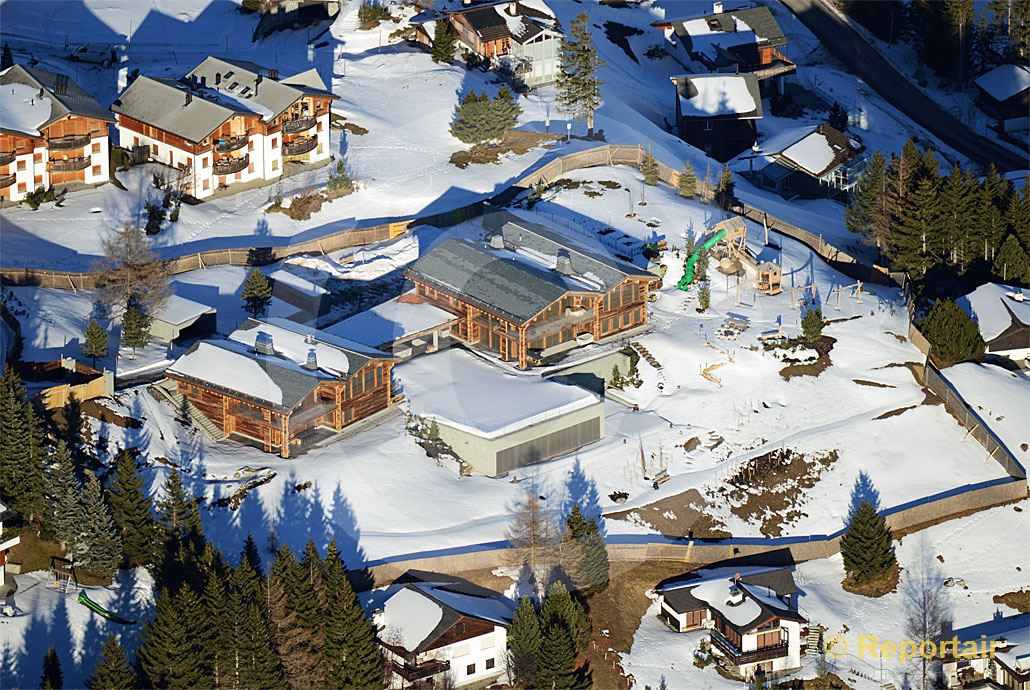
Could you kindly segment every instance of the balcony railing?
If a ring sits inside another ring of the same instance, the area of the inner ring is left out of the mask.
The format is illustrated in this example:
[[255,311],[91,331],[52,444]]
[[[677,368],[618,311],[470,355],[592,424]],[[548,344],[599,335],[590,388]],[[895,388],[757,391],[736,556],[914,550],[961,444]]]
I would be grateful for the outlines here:
[[90,158],[86,157],[75,157],[77,158],[57,159],[52,159],[47,164],[48,170],[52,172],[67,172],[85,170],[90,164]]
[[8,187],[15,183],[16,176],[12,174],[8,175],[0,176],[0,189]]
[[16,153],[13,151],[8,152],[0,152],[0,166],[9,164],[14,161],[16,157]]
[[85,135],[75,135],[49,139],[47,143],[48,150],[58,150],[79,149],[89,144],[92,136],[86,133]]
[[527,329],[526,336],[528,340],[534,340],[538,338],[555,332],[567,327],[588,323],[593,320],[594,314],[593,309],[579,309],[556,319],[544,322]]
[[316,118],[312,116],[292,119],[284,121],[282,126],[284,133],[298,133],[306,131],[315,126],[316,122]]
[[450,669],[450,662],[433,659],[415,667],[399,664],[395,662],[392,665],[394,672],[408,682],[418,681],[444,672]]
[[219,175],[227,175],[239,172],[247,168],[249,164],[249,154],[238,158],[227,158],[215,161],[213,165],[214,174]]
[[776,645],[764,647],[759,649],[745,652],[740,650],[721,633],[717,629],[712,629],[710,636],[714,645],[737,666],[779,658],[788,655],[788,642],[785,640]]
[[317,145],[317,137],[309,137],[293,141],[283,144],[282,149],[283,155],[289,156],[302,155],[314,149]]
[[248,137],[244,136],[239,136],[226,139],[219,140],[215,147],[215,150],[220,153],[226,153],[238,150],[242,148],[248,144]]

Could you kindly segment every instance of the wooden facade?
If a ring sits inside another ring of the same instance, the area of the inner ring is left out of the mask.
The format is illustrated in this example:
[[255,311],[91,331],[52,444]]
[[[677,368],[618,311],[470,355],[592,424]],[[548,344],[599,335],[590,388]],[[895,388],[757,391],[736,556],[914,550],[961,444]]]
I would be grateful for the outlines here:
[[457,315],[459,319],[451,328],[452,334],[470,344],[497,354],[504,361],[516,361],[522,370],[541,362],[544,351],[575,341],[580,335],[590,334],[593,342],[645,325],[648,321],[647,305],[654,280],[643,276],[628,276],[606,293],[582,292],[569,292],[521,324],[468,301],[460,295],[447,291],[409,275],[410,279],[416,284],[417,294],[433,304]]
[[[108,136],[108,122],[101,119],[70,114],[41,129],[39,136],[7,130],[0,132],[0,199],[9,200],[15,195],[23,195],[41,186],[85,182],[90,174],[98,175],[102,172],[99,165],[93,165],[91,158],[92,154],[105,153],[108,145],[97,140]],[[16,184],[17,173],[26,171],[30,164],[33,168],[30,178]],[[33,155],[31,163],[24,158],[18,158]]]
[[336,431],[387,408],[392,404],[391,376],[393,360],[373,359],[346,379],[321,380],[294,406],[288,409],[170,371],[166,376],[176,382],[178,391],[225,435],[236,435],[261,444],[266,452],[278,451],[281,457],[290,458],[291,447],[302,444],[301,435],[315,429]]

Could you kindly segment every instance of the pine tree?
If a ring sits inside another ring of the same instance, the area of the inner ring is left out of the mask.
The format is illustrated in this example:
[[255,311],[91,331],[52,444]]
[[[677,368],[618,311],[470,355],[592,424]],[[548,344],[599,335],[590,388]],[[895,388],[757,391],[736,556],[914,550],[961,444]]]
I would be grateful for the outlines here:
[[1030,179],[1025,179],[1022,191],[1013,191],[1009,197],[1009,201],[1006,211],[1006,221],[1010,229],[1020,241],[1023,246],[1030,248],[1030,199],[1028,195],[1030,187]]
[[502,139],[517,125],[518,119],[522,112],[522,108],[507,85],[502,85],[495,97],[491,102],[493,128],[497,133],[495,138]]
[[535,684],[535,679],[541,643],[541,630],[539,616],[533,603],[528,597],[521,597],[507,633],[507,664],[508,672],[514,686],[520,688],[542,687]]
[[565,690],[577,687],[576,660],[577,654],[573,639],[566,628],[558,622],[552,622],[545,626],[540,646],[540,652],[534,682],[536,687]]
[[822,337],[823,317],[821,309],[813,304],[808,304],[801,321],[803,336],[805,341],[811,343],[818,341]]
[[659,167],[655,158],[650,152],[645,152],[641,159],[640,166],[640,170],[643,176],[644,183],[648,185],[657,185],[659,180]]
[[1008,283],[1030,284],[1030,260],[1015,235],[1008,235],[996,257],[991,270],[995,276]]
[[706,311],[709,309],[710,305],[711,294],[709,284],[706,280],[701,283],[698,295],[699,303],[699,307],[702,311]]
[[493,139],[497,130],[494,124],[494,114],[491,100],[485,92],[478,94],[474,91],[469,91],[455,108],[455,118],[452,122],[450,128],[451,135],[467,144],[477,146]]
[[18,376],[8,367],[0,381],[0,495],[6,500],[8,505],[30,521],[40,518],[46,510],[44,494],[46,481],[45,470],[48,458],[43,439],[42,423]]
[[684,170],[680,173],[677,185],[677,192],[679,196],[689,198],[696,196],[697,192],[697,179],[689,160],[684,164]]
[[940,255],[935,252],[940,239],[938,233],[940,216],[937,184],[929,179],[922,179],[916,185],[915,189],[905,197],[902,205],[898,210],[898,214],[888,247],[888,253],[896,269],[905,271],[914,277],[923,275],[927,269],[939,262]]
[[970,232],[973,206],[977,196],[974,191],[975,183],[970,176],[955,164],[940,185],[938,239],[944,253],[943,257],[946,263],[958,266],[962,271],[970,263],[975,255],[975,239]]
[[839,102],[834,101],[829,110],[828,115],[828,122],[829,126],[841,132],[846,132],[848,125],[848,112],[843,108]]
[[725,210],[730,210],[736,206],[737,202],[735,195],[735,183],[731,172],[728,165],[724,167],[716,187],[713,199],[717,206]]
[[202,617],[205,624],[201,634],[200,644],[205,656],[205,663],[209,668],[213,688],[224,688],[231,687],[232,672],[230,668],[235,664],[233,649],[235,642],[229,620],[230,613],[227,608],[227,594],[223,573],[214,567],[206,575],[204,589],[200,598]]
[[306,588],[307,579],[290,548],[284,544],[279,547],[267,582],[270,618],[277,628],[276,642],[287,680],[292,687],[312,687],[321,684],[321,655],[318,650],[319,636],[310,628],[317,617],[317,610],[312,593]]
[[82,487],[76,475],[70,453],[64,443],[59,441],[55,446],[48,483],[49,504],[51,509],[46,526],[72,560],[85,553],[85,539],[84,535],[86,518]]
[[439,63],[449,63],[453,60],[456,47],[456,42],[454,33],[451,29],[449,19],[444,16],[435,21],[433,41],[431,51],[432,61]]
[[884,518],[878,514],[871,504],[863,501],[856,512],[840,544],[845,571],[856,585],[885,576],[897,563],[892,542],[891,531]]
[[965,361],[976,361],[983,357],[986,347],[978,326],[962,308],[950,300],[941,299],[933,304],[921,329],[923,333],[932,346],[932,355],[944,366]]
[[876,152],[870,159],[851,195],[845,214],[845,222],[848,230],[874,241],[879,249],[883,247],[889,237],[891,221],[886,198],[887,179],[886,174],[886,160],[882,152]]
[[173,468],[166,477],[161,496],[157,503],[157,512],[159,524],[167,531],[176,531],[181,534],[192,531],[203,535],[203,528],[198,508],[198,502],[196,498],[187,492],[182,482],[182,477],[177,469]]
[[10,47],[8,43],[4,41],[2,48],[0,51],[0,71],[6,70],[14,65],[13,55]]
[[366,615],[352,588],[336,543],[333,539],[327,547],[323,563],[327,595],[324,626],[323,660],[327,685],[334,688],[354,688],[360,690],[370,690],[383,687],[383,667],[374,625]]
[[150,340],[150,332],[151,318],[143,309],[142,305],[133,300],[129,304],[122,318],[122,326],[121,341],[124,346],[132,347],[134,356],[137,349],[146,347]]
[[50,645],[44,655],[40,686],[41,690],[60,690],[63,686],[63,674],[61,666],[60,659],[54,646]]
[[129,566],[147,565],[155,561],[161,536],[153,512],[153,503],[146,489],[146,485],[137,465],[136,452],[131,449],[120,449],[114,459],[114,478],[107,491],[107,496],[113,518],[121,536],[123,562]]
[[92,472],[87,471],[83,503],[86,519],[83,525],[85,564],[88,572],[105,580],[112,577],[121,558],[122,546],[117,526],[111,516],[111,511],[104,498],[100,483]]
[[128,661],[125,650],[115,634],[110,634],[106,639],[101,651],[101,656],[85,686],[90,690],[131,690],[139,685],[131,666]]
[[582,596],[589,598],[605,590],[609,584],[610,570],[607,549],[595,518],[585,518],[577,503],[572,509],[566,521],[565,546],[569,553],[566,570],[575,586]]
[[241,296],[245,303],[245,309],[252,317],[256,318],[265,312],[272,299],[272,287],[268,279],[260,269],[254,267],[248,275],[244,282]]
[[561,64],[556,85],[560,107],[573,118],[586,116],[589,136],[593,134],[594,114],[601,103],[600,87],[603,83],[599,78],[598,74],[604,63],[599,57],[593,44],[589,26],[589,15],[582,11],[571,23],[570,32],[562,39],[561,52]]
[[144,625],[137,659],[146,687],[184,690],[208,685],[209,678],[200,660],[201,651],[198,647],[199,642],[193,635],[197,625],[203,624],[196,596],[190,587],[183,587],[175,596],[165,589],[160,591],[155,601],[155,617]]
[[544,627],[554,624],[558,624],[564,627],[573,641],[575,652],[585,651],[589,644],[591,633],[591,626],[590,621],[582,606],[570,593],[561,581],[556,581],[548,589],[541,610],[540,618]]
[[108,353],[108,334],[99,324],[96,320],[91,320],[84,334],[84,355],[90,358],[93,366],[95,367],[97,359],[102,359],[106,357]]

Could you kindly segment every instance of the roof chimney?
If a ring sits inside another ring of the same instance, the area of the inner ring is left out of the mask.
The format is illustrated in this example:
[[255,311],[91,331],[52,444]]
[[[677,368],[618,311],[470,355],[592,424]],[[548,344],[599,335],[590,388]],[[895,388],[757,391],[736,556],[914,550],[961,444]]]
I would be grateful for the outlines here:
[[556,261],[555,270],[558,274],[569,276],[573,275],[573,271],[571,263],[571,257],[567,249],[559,249],[557,254]]
[[191,104],[192,100],[192,93],[188,91],[187,91],[185,95],[185,105],[188,106]]
[[511,16],[517,16],[517,0],[509,0],[507,8],[507,13]]
[[724,9],[724,5],[722,1],[717,1],[713,3],[713,14],[718,14],[723,13]]
[[215,84],[216,86],[220,85],[222,77],[221,73],[216,71],[215,76]]
[[270,356],[274,356],[275,354],[273,338],[271,334],[260,330],[256,336],[255,341],[255,352],[258,354]]
[[316,352],[315,348],[310,348],[308,351],[306,360],[302,367],[309,371],[316,371],[318,368]]
[[489,246],[494,249],[503,249],[505,248],[503,235],[500,233],[495,233],[489,237]]
[[[270,68],[268,71],[268,77],[273,80],[279,80],[279,72],[277,68]],[[260,83],[261,79],[261,75],[259,73],[257,82]]]
[[730,587],[727,603],[734,606],[741,604],[744,600],[744,595],[742,590],[738,586],[734,585]]

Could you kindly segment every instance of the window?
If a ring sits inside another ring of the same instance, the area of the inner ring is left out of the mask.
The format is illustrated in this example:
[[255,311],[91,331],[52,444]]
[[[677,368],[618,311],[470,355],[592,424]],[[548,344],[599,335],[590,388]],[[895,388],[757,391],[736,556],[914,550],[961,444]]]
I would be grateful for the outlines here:
[[317,151],[318,154],[322,154],[324,151],[324,147],[322,144],[318,144]]
[[275,171],[279,170],[279,160],[277,159],[272,161],[272,170]]
[[133,144],[134,146],[138,146],[140,143],[139,137],[138,136],[134,136],[133,139]]
[[272,148],[276,148],[279,146],[277,137],[273,137],[271,141],[271,146]]
[[210,186],[210,181],[206,179],[202,182],[202,187],[204,190],[208,190]]
[[254,145],[254,141],[249,139],[248,144],[248,151],[253,151],[255,147]]
[[234,176],[234,178],[237,182],[238,181],[241,179],[241,172],[236,172]]
[[465,632],[466,626],[464,622],[461,622],[456,625],[458,635],[459,634],[464,634]]
[[474,663],[473,664],[469,664],[466,669],[466,675],[474,675],[476,670],[476,667]]
[[705,120],[703,124],[703,131],[707,132],[711,132],[713,129],[713,124],[711,120]]
[[206,168],[210,166],[210,161],[209,157],[205,156],[201,159],[201,164],[202,168]]
[[251,162],[248,167],[248,173],[253,173],[255,170],[255,166],[253,162]]
[[94,153],[100,153],[101,151],[101,146],[99,142],[94,142],[91,149],[93,154]]
[[37,187],[42,185],[43,183],[43,179],[41,175],[38,175],[34,177],[34,183]]
[[494,658],[490,658],[485,661],[485,669],[489,670],[494,668],[495,666],[495,660]]
[[95,175],[100,175],[101,173],[101,165],[95,165],[93,166],[92,167],[92,174]]
[[317,131],[321,132],[322,130],[323,132],[323,123],[320,119],[317,123]]
[[18,171],[24,171],[26,168],[26,160],[22,159],[18,161],[17,168]]
[[18,193],[26,193],[27,189],[26,188],[26,183],[18,183],[17,189],[18,188]]
[[34,154],[34,162],[38,164],[42,162],[42,153],[39,151],[35,151]]

